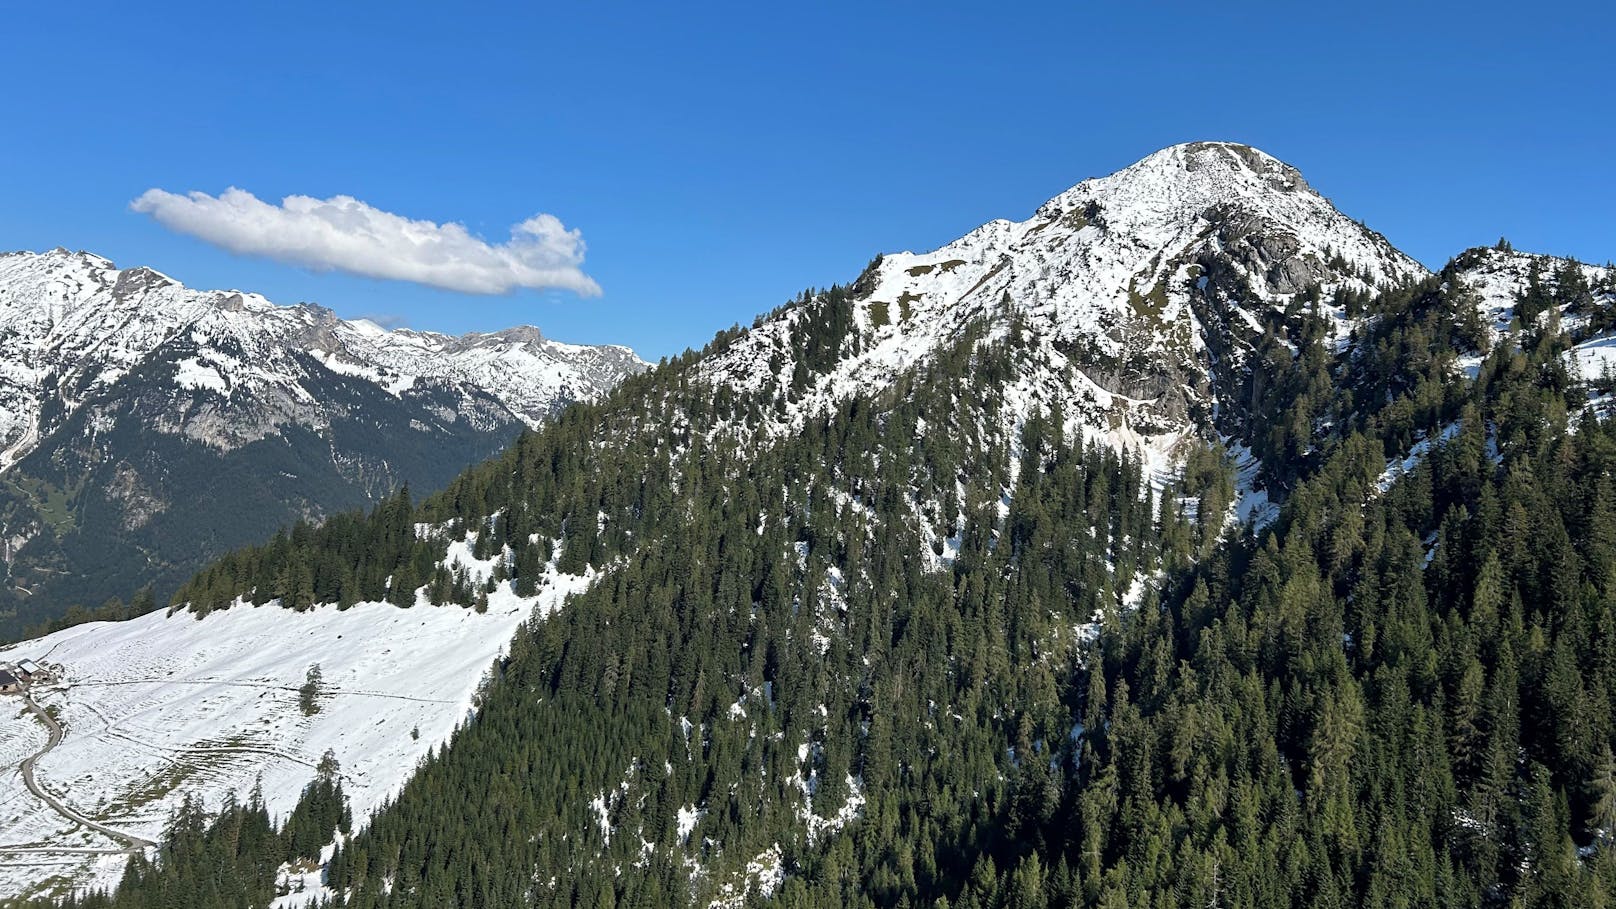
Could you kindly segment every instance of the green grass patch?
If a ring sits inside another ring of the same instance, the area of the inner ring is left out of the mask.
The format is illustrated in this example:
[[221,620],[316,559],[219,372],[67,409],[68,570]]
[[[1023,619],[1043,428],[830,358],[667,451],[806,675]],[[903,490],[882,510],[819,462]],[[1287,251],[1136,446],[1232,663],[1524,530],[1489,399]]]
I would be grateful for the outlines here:
[[1130,307],[1135,314],[1146,320],[1153,330],[1159,330],[1162,326],[1161,316],[1168,302],[1165,282],[1159,282],[1144,294],[1139,293],[1136,284],[1137,278],[1131,278],[1128,289]]
[[1190,341],[1187,323],[1183,319],[1168,325],[1164,318],[1164,312],[1168,303],[1167,287],[1165,281],[1159,281],[1146,292],[1140,294],[1135,279],[1130,279],[1128,291],[1130,308],[1135,317],[1144,327],[1144,336],[1160,338],[1167,349],[1181,354],[1189,350]]
[[[72,878],[57,873],[41,880],[34,884],[20,895],[20,899],[27,900],[32,899],[61,900],[71,894],[74,888],[74,882]],[[11,904],[0,901],[0,905],[9,905]],[[94,856],[82,856],[88,860]]]
[[72,531],[75,527],[74,501],[79,490],[60,488],[38,477],[25,477],[9,484],[19,497],[32,504],[35,512],[43,523],[59,535]]
[[145,782],[114,799],[97,811],[94,817],[98,820],[107,822],[129,814],[156,802],[178,789],[204,769],[198,763],[178,757]]

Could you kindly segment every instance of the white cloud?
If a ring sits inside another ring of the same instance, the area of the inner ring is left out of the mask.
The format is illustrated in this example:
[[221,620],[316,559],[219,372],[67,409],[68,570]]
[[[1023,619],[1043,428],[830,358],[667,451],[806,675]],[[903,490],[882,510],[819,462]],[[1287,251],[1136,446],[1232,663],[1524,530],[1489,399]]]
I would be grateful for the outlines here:
[[403,315],[387,313],[370,313],[361,315],[359,318],[372,323],[384,329],[391,330],[409,327],[408,319]]
[[238,254],[257,255],[318,270],[338,270],[370,277],[408,281],[465,293],[500,294],[519,288],[567,289],[586,297],[600,294],[599,285],[581,270],[585,249],[580,230],[568,230],[556,216],[540,213],[512,227],[510,241],[493,245],[470,233],[462,224],[409,219],[343,195],[323,200],[301,195],[287,196],[279,206],[264,202],[251,193],[232,187],[216,197],[198,191],[181,195],[153,188],[131,202],[132,210],[150,215],[168,229],[188,234]]

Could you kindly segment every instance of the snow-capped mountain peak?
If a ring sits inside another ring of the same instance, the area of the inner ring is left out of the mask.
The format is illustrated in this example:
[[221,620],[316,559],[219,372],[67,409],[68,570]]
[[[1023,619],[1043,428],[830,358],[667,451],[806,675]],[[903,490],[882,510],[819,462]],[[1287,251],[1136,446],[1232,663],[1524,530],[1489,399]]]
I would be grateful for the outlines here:
[[[57,248],[46,253],[0,253],[0,430],[0,470],[24,457],[50,428],[39,424],[47,410],[65,416],[86,399],[114,384],[139,365],[183,347],[195,356],[175,358],[191,366],[175,371],[175,383],[192,391],[204,386],[227,396],[276,388],[293,400],[308,399],[306,354],[336,373],[367,379],[396,394],[421,381],[437,383],[474,397],[490,397],[513,417],[531,426],[570,401],[592,398],[646,365],[623,346],[587,347],[550,341],[532,326],[458,337],[404,329],[388,331],[369,321],[347,321],[317,305],[279,306],[258,295],[236,291],[196,291],[149,267],[119,269],[104,257]],[[235,441],[248,441],[259,436],[251,432]]]
[[1377,286],[1402,283],[1424,276],[1426,270],[1378,235],[1341,214],[1326,198],[1314,190],[1297,169],[1253,147],[1229,142],[1193,142],[1165,148],[1112,175],[1083,181],[1040,207],[1034,221],[1076,217],[1095,221],[1105,233],[1127,237],[1142,247],[1168,249],[1213,231],[1227,243],[1258,233],[1273,247],[1268,252],[1284,266],[1268,277],[1271,291],[1295,293],[1311,283],[1327,283],[1331,277],[1328,260],[1336,256],[1357,268],[1366,283]]
[[[1159,471],[1172,470],[1176,444],[1190,435],[1238,434],[1237,426],[1212,426],[1219,398],[1231,395],[1245,380],[1246,354],[1258,338],[1293,316],[1285,311],[1305,292],[1318,291],[1337,340],[1351,331],[1345,312],[1328,304],[1338,290],[1366,292],[1419,280],[1429,272],[1373,231],[1342,214],[1292,167],[1247,145],[1198,141],[1161,150],[1114,174],[1083,181],[1045,203],[1024,221],[993,220],[933,252],[884,254],[852,287],[851,329],[834,367],[811,377],[808,387],[793,389],[778,428],[785,430],[838,399],[887,384],[977,323],[1003,335],[1014,321],[1031,340],[1015,398],[1023,409],[1060,407],[1076,429],[1145,455]],[[813,307],[789,306],[740,337],[702,367],[711,381],[753,388],[800,384],[796,338]]]

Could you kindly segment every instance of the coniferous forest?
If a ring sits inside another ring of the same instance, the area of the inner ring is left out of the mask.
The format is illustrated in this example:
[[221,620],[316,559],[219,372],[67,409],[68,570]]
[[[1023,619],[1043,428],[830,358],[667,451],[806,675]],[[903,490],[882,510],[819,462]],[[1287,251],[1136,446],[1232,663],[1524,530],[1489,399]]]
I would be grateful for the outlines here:
[[[1010,301],[895,385],[843,401],[791,434],[753,432],[796,402],[857,338],[849,287],[804,295],[795,375],[749,394],[703,384],[696,367],[740,332],[629,380],[604,402],[578,405],[418,504],[403,493],[370,512],[294,529],[206,568],[176,595],[174,609],[226,609],[239,597],[291,606],[384,599],[477,608],[489,590],[442,567],[442,544],[415,533],[417,522],[475,534],[478,554],[507,553],[498,575],[530,593],[544,568],[603,574],[552,617],[525,625],[483,692],[476,716],[373,818],[345,818],[340,786],[325,772],[279,829],[254,796],[211,817],[188,804],[154,862],[133,860],[118,890],[58,903],[78,907],[267,906],[280,862],[312,858],[341,829],[327,872],[335,905],[360,909],[423,907],[752,905],[1042,909],[1048,907],[1608,906],[1616,899],[1616,423],[1565,366],[1570,313],[1583,331],[1616,323],[1610,292],[1571,272],[1534,274],[1510,330],[1495,345],[1452,266],[1414,286],[1273,313],[1242,389],[1277,517],[1258,531],[1230,524],[1236,465],[1215,445],[1198,447],[1164,485],[1133,457],[1069,432],[1057,404],[1007,429],[1005,390],[1040,351]],[[1328,303],[1362,316],[1348,345],[1328,345],[1320,311]],[[769,900],[738,884],[760,862],[784,873]]]

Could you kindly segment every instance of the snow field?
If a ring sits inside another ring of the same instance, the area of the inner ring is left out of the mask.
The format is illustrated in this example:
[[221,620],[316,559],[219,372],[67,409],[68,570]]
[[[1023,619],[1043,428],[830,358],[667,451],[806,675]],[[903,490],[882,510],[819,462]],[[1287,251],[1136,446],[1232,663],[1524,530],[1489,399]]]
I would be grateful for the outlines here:
[[[519,598],[506,582],[491,597],[486,613],[458,606],[398,608],[384,603],[360,603],[345,611],[328,604],[303,612],[242,603],[199,619],[194,614],[157,612],[126,622],[82,625],[0,650],[0,660],[48,659],[66,669],[62,682],[34,693],[40,704],[57,708],[67,733],[60,745],[38,761],[37,781],[80,811],[121,832],[159,840],[169,813],[191,792],[214,808],[231,792],[243,799],[259,783],[271,814],[285,818],[327,750],[336,755],[357,822],[361,822],[401,787],[428,750],[445,742],[475,709],[475,695],[489,667],[528,616],[555,610],[592,578],[556,574],[552,568],[536,597]],[[124,863],[68,853],[7,853],[6,847],[37,845],[59,850],[79,848],[115,849],[119,845],[61,818],[27,793],[15,765],[46,744],[45,730],[33,718],[14,715],[21,700],[6,697],[0,711],[0,898],[18,895],[49,876],[61,874],[80,887],[113,885]],[[320,666],[324,681],[317,714],[304,716],[297,691],[314,663]]]

